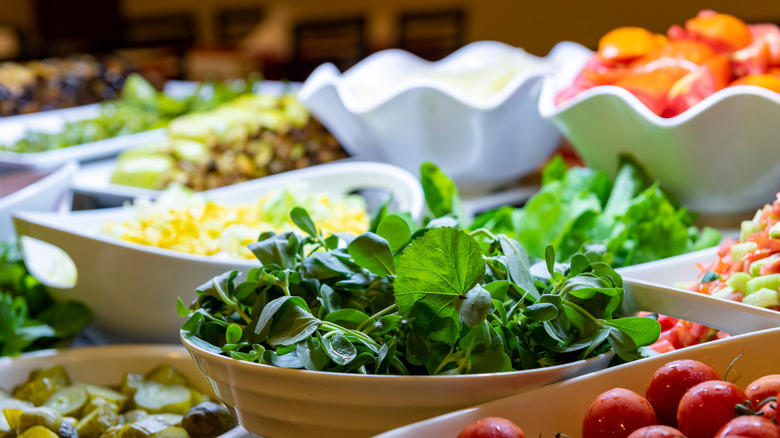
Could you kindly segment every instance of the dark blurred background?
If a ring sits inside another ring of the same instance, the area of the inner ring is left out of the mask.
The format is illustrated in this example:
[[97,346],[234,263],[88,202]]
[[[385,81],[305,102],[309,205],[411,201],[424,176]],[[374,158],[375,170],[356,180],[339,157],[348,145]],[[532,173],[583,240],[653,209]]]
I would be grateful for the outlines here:
[[637,25],[662,33],[672,24],[682,24],[704,7],[736,15],[748,22],[780,22],[780,2],[767,0],[734,2],[730,0],[629,2],[618,0],[581,1],[577,0],[539,2],[504,0],[331,0],[39,0],[0,0],[0,60],[23,60],[80,53],[117,53],[147,73],[165,78],[194,79],[239,77],[258,70],[270,79],[302,80],[318,65],[326,61],[335,62],[343,71],[372,52],[392,47],[404,48],[428,59],[438,59],[469,42],[480,40],[497,40],[521,47],[536,55],[544,55],[559,41],[570,40],[595,48],[600,36],[611,29],[623,25]]

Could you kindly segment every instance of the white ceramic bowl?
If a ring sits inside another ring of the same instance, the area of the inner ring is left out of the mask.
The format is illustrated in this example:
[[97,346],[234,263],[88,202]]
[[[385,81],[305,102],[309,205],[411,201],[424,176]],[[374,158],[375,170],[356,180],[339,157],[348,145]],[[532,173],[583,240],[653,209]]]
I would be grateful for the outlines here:
[[289,369],[235,360],[200,349],[182,336],[182,342],[192,356],[198,368],[209,381],[217,395],[230,410],[244,428],[265,438],[295,438],[303,436],[314,438],[348,438],[367,437],[399,426],[472,405],[604,368],[612,358],[611,354],[569,364],[534,370],[502,373],[449,376],[411,376],[346,374]]
[[488,416],[498,416],[506,418],[518,424],[529,437],[551,437],[560,432],[571,438],[581,438],[582,422],[591,402],[601,393],[615,387],[622,387],[644,395],[651,375],[661,366],[670,361],[680,359],[694,359],[710,364],[723,376],[732,361],[738,358],[728,375],[728,380],[743,388],[755,379],[767,374],[777,374],[780,352],[774,347],[780,340],[780,329],[769,330],[707,343],[601,371],[590,375],[577,378],[431,419],[379,435],[377,438],[407,438],[456,437],[460,430],[472,422]]
[[[399,165],[415,173],[423,161],[433,161],[466,192],[477,192],[511,182],[536,170],[555,149],[561,140],[560,133],[539,115],[537,106],[542,78],[557,72],[577,48],[569,43],[558,44],[546,58],[536,58],[517,48],[493,41],[482,41],[467,45],[442,60],[431,63],[402,50],[392,49],[373,54],[342,75],[333,64],[325,64],[316,69],[301,88],[298,97],[323,124],[335,135],[350,154]],[[522,56],[543,66],[519,71],[502,88],[481,94],[458,87],[439,78],[445,75],[458,78],[473,86],[494,72],[502,62],[515,56]]]
[[[73,381],[102,385],[117,386],[126,371],[144,373],[160,364],[167,363],[179,370],[188,378],[190,384],[201,392],[214,396],[213,390],[194,365],[185,349],[180,346],[166,345],[114,345],[110,346],[84,347],[65,350],[46,350],[23,354],[17,357],[0,357],[0,387],[10,392],[16,386],[26,381],[31,371],[49,365],[58,364],[64,367]],[[222,438],[237,438],[250,437],[244,429],[238,427],[220,437]]]
[[[446,412],[521,392],[602,369],[610,359],[609,355],[549,368],[502,373],[454,376],[398,376],[342,374],[289,369],[240,361],[205,351],[182,336],[182,341],[193,357],[199,369],[210,381],[220,399],[231,409],[241,425],[249,431],[267,438],[318,437],[365,437]],[[630,280],[625,285],[624,314],[645,310],[683,318],[739,334],[780,327],[780,313],[680,290],[665,288]],[[431,434],[430,436],[456,436],[452,435]]]
[[656,115],[627,90],[614,86],[600,86],[589,89],[559,107],[555,105],[555,95],[570,83],[584,65],[591,52],[581,46],[578,65],[574,62],[566,65],[567,72],[555,80],[545,80],[539,100],[539,109],[542,116],[559,128],[588,166],[605,171],[614,177],[618,168],[618,156],[625,153],[633,156],[663,188],[677,196],[682,205],[703,213],[726,213],[753,210],[771,201],[780,189],[780,148],[777,141],[780,131],[777,121],[780,117],[780,95],[767,89],[751,86],[728,87],[713,94],[678,116],[665,118]]
[[[181,322],[176,311],[177,296],[187,303],[195,298],[194,290],[207,279],[233,269],[244,272],[259,263],[255,260],[201,256],[136,244],[101,235],[97,233],[106,222],[127,220],[135,216],[133,209],[117,208],[75,212],[68,214],[36,213],[15,213],[14,218],[17,231],[20,236],[27,266],[34,275],[45,284],[55,297],[76,299],[83,302],[93,310],[97,330],[108,340],[115,342],[156,341],[177,342]],[[390,191],[400,211],[409,211],[415,219],[420,217],[425,205],[421,187],[412,175],[397,167],[381,163],[357,162],[343,162],[322,165],[288,172],[209,191],[208,198],[226,204],[251,202],[268,190],[295,183],[296,189],[327,193],[333,196],[342,196],[356,189],[373,188]],[[57,246],[71,257],[77,273],[75,283],[58,278],[50,272],[63,260],[40,241]]]
[[[70,209],[70,199],[69,182],[78,169],[78,163],[70,162],[51,172],[30,184],[0,198],[0,240],[8,240],[14,236],[14,227],[12,219],[12,214],[19,211],[56,211],[64,206]],[[38,178],[41,171],[24,170],[15,172],[0,174],[0,186],[3,190],[15,188],[16,184]]]

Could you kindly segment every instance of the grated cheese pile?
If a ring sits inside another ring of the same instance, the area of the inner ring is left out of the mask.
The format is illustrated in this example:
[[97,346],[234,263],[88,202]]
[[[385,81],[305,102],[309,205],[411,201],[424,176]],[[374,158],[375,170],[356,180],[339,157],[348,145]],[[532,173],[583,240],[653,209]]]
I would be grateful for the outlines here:
[[270,191],[253,203],[234,204],[220,203],[206,199],[202,194],[192,192],[180,186],[174,186],[165,191],[157,200],[139,199],[134,202],[135,217],[127,221],[106,223],[103,230],[111,236],[130,242],[194,254],[203,255],[253,259],[254,255],[246,248],[262,233],[268,231],[279,233],[292,230],[302,232],[291,222],[289,211],[296,206],[304,207],[325,236],[335,233],[346,233],[358,235],[368,230],[370,220],[364,200],[359,195],[335,199],[324,193],[310,195],[288,188],[284,190]]

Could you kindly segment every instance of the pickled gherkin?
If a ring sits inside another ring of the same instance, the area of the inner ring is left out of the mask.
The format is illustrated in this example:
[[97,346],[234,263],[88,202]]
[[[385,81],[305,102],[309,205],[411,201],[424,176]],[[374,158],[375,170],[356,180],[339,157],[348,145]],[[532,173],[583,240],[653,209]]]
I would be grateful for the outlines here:
[[[22,436],[29,438],[190,438],[190,430],[200,438],[220,435],[236,425],[226,408],[210,401],[209,396],[188,385],[188,377],[166,363],[143,373],[127,372],[116,386],[104,386],[80,382],[72,384],[67,372],[60,366],[48,367],[31,373],[28,380],[15,388],[12,395],[25,398],[0,397],[0,438],[18,438]],[[227,419],[214,414],[218,411],[225,414]]]

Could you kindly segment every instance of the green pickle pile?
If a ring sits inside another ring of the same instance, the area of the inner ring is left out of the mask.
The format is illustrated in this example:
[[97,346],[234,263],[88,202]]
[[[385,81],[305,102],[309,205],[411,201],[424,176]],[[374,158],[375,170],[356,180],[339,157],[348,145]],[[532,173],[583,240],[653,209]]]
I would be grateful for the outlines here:
[[144,374],[129,372],[125,373],[119,386],[114,388],[84,383],[72,383],[66,370],[61,365],[55,365],[32,372],[26,382],[16,387],[11,395],[0,389],[0,438],[211,438],[222,434],[237,426],[237,422],[223,405],[210,400],[209,396],[189,386],[188,378],[169,364],[162,364]]

